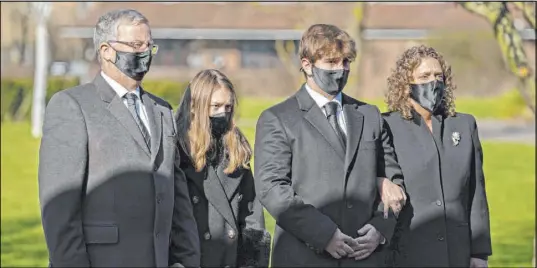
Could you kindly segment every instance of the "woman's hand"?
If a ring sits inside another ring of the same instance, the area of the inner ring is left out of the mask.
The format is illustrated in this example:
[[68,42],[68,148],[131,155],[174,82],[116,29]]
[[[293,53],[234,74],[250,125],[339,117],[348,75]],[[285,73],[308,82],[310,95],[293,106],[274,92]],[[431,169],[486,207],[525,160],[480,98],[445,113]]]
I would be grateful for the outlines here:
[[384,218],[388,218],[388,212],[390,208],[391,208],[396,218],[403,207],[406,203],[407,197],[404,191],[399,185],[395,184],[388,179],[383,177],[377,177],[377,183],[379,191],[379,194],[384,205]]

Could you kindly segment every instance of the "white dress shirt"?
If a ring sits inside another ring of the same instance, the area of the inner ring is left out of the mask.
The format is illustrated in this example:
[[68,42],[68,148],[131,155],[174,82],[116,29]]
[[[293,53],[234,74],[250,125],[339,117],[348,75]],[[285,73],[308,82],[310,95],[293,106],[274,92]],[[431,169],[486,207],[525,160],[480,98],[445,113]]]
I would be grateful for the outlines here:
[[[338,105],[336,116],[337,120],[338,123],[341,128],[346,136],[347,136],[346,120],[345,115],[342,108],[342,94],[340,91],[332,101],[337,103]],[[324,105],[331,101],[324,96],[310,88],[306,83],[305,87],[307,91],[322,111],[326,117],[326,111],[324,107]]]
[[[141,99],[140,93],[140,89],[136,87],[136,90],[132,92],[137,96],[135,104],[135,108],[140,117],[142,122],[151,136],[151,130],[149,126],[149,122],[147,113],[144,105]],[[105,80],[112,88],[122,100],[126,107],[128,108],[127,98],[123,98],[129,91],[114,80],[101,71],[101,75]]]

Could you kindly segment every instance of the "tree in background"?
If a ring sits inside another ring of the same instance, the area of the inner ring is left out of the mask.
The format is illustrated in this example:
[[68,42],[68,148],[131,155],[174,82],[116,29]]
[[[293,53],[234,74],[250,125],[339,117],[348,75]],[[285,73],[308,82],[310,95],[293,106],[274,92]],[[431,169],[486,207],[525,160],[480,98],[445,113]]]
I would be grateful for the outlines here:
[[[294,88],[299,88],[304,81],[303,75],[300,71],[300,61],[297,57],[298,48],[295,40],[275,40],[275,48],[278,57],[292,78]],[[300,18],[298,22],[295,26],[295,30],[296,29],[304,30],[312,24],[309,14],[313,13],[312,12],[312,7],[306,3],[300,3],[304,6],[300,10],[300,14],[295,14]]]
[[349,23],[350,27],[347,29],[349,34],[355,40],[356,44],[356,52],[357,52],[355,60],[351,64],[351,69],[353,74],[350,75],[348,79],[348,85],[351,85],[358,89],[359,83],[359,71],[361,59],[364,51],[364,42],[362,33],[364,28],[364,19],[368,3],[364,2],[356,2],[353,11],[353,16]]
[[[467,10],[473,13],[481,16],[487,19],[492,26],[494,31],[495,37],[499,45],[505,62],[510,72],[514,74],[518,79],[519,84],[518,89],[527,105],[535,117],[535,81],[533,71],[529,65],[527,57],[523,46],[523,42],[519,32],[515,28],[512,14],[507,6],[507,2],[459,2],[458,4]],[[532,27],[535,28],[535,2],[518,2],[514,5],[522,10],[525,18]]]
[[[528,65],[527,57],[524,51],[522,38],[514,26],[513,16],[507,6],[507,2],[460,2],[459,4],[467,10],[473,13],[483,16],[492,24],[496,38],[509,69],[519,79],[519,86],[518,88],[526,103],[535,116],[535,75]],[[524,18],[533,29],[536,29],[535,14],[536,5],[535,2],[513,2],[514,6],[522,11]],[[534,248],[532,262],[534,268],[536,263],[535,235],[534,236]]]
[[[9,36],[7,37],[3,35],[3,39],[7,39],[2,41],[2,45],[12,46],[13,52],[17,51],[16,64],[22,65],[28,62],[27,55],[33,39],[30,36],[32,14],[32,7],[30,2],[18,2],[16,3],[3,3],[2,8],[2,16],[5,16],[6,21],[5,22],[10,29],[5,31],[9,32]],[[4,41],[8,44],[4,44]]]
[[[358,75],[356,75],[359,69],[359,65],[362,53],[363,53],[363,41],[362,36],[364,12],[367,3],[357,2],[353,10],[353,15],[350,19],[349,26],[345,29],[356,42],[357,50],[357,55],[355,61],[351,63],[351,70],[354,70],[355,75],[349,76],[347,85],[351,85],[357,88],[358,86]],[[297,88],[304,82],[303,73],[299,72],[300,66],[300,59],[297,58],[297,53],[298,49],[296,40],[275,40],[275,48],[278,57],[284,66],[284,67],[291,76],[293,81],[293,85]],[[295,29],[306,30],[311,25],[317,23],[312,15],[313,13],[313,6],[308,3],[300,3],[301,6],[299,14],[295,14],[299,19],[298,23],[295,25]]]
[[523,12],[524,17],[527,22],[529,23],[531,27],[535,29],[536,28],[536,24],[535,11],[536,7],[535,2],[513,2],[514,5]]

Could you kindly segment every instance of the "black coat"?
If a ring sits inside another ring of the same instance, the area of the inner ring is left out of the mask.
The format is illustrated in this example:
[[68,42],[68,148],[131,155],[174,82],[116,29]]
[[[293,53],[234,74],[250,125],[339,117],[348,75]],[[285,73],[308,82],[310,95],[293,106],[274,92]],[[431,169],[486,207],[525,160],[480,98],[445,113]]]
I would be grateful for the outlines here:
[[231,174],[224,174],[224,166],[208,166],[199,172],[195,171],[187,156],[181,157],[184,161],[180,164],[186,176],[190,197],[194,210],[201,247],[201,267],[212,267],[243,266],[268,267],[270,247],[270,235],[265,229],[263,209],[256,197],[255,192],[253,175],[250,169],[239,169]]
[[349,258],[338,260],[334,258],[324,250],[337,228],[351,237],[357,237],[357,231],[369,222],[390,241],[396,222],[395,218],[384,219],[376,181],[378,176],[401,180],[401,171],[396,161],[387,133],[383,128],[380,112],[377,108],[343,95],[342,104],[347,123],[347,145],[345,151],[324,114],[304,87],[297,94],[263,112],[257,123],[255,151],[256,189],[261,202],[277,221],[272,258],[272,266],[277,267],[375,267],[384,265],[384,255],[381,247],[366,259],[359,261]]
[[433,133],[430,132],[422,118],[415,111],[413,120],[404,120],[399,112],[383,114],[392,134],[397,157],[405,178],[405,186],[410,200],[399,216],[397,229],[392,244],[394,251],[395,266],[440,266],[445,267],[464,266],[468,267],[471,256],[485,258],[492,253],[490,236],[489,213],[486,196],[483,169],[483,156],[475,119],[471,115],[459,113],[453,117],[433,117]]

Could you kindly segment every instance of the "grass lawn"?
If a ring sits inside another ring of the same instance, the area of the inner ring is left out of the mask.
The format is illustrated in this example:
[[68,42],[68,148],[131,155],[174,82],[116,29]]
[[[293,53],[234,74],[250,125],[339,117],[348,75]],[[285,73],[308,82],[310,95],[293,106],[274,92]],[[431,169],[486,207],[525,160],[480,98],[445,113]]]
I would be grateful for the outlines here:
[[[456,111],[471,114],[478,118],[495,119],[505,119],[520,118],[533,120],[533,117],[517,90],[510,90],[501,95],[495,96],[490,96],[482,98],[474,97],[462,97],[456,99]],[[250,97],[239,100],[239,118],[243,115],[247,118],[249,122],[257,119],[263,110],[285,99],[284,98],[272,99]],[[361,101],[374,105],[376,105],[382,113],[387,111],[387,107],[383,99],[365,99]]]
[[[485,170],[491,218],[493,246],[494,255],[490,260],[490,266],[502,267],[509,266],[519,267],[530,266],[533,245],[535,210],[535,146],[484,142]],[[1,266],[47,266],[47,253],[40,221],[37,191],[37,170],[39,141],[31,138],[29,123],[3,123],[1,131]],[[248,99],[241,102],[239,113],[241,119],[239,123],[248,139],[253,144],[254,140],[255,122],[262,110],[276,102],[267,100]],[[267,227],[272,233],[275,221],[267,214]]]

